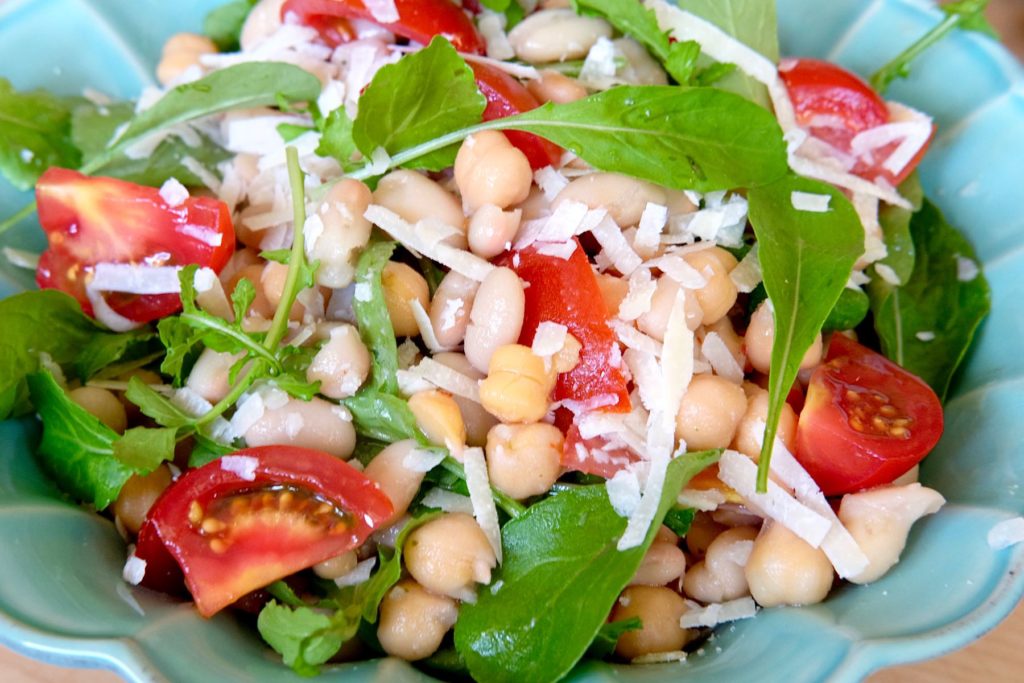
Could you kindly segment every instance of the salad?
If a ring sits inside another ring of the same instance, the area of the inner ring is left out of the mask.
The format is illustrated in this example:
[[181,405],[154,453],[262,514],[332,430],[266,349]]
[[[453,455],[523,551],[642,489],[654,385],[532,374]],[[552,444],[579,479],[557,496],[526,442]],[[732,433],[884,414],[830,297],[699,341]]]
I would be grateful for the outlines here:
[[205,617],[229,608],[251,613],[262,637],[299,673],[313,673],[325,662],[393,654],[435,671],[487,680],[560,679],[583,657],[654,663],[682,659],[717,625],[768,607],[825,600],[835,578],[870,583],[896,564],[912,522],[942,506],[942,495],[916,483],[916,466],[942,434],[941,399],[988,306],[988,290],[970,246],[922,195],[913,171],[934,131],[928,116],[877,95],[917,52],[956,25],[977,28],[983,3],[954,3],[945,22],[867,84],[836,66],[808,59],[778,59],[772,3],[752,1],[724,10],[702,2],[580,0],[572,7],[494,2],[464,9],[444,0],[243,2],[211,13],[204,36],[178,35],[167,43],[158,76],[165,86],[122,104],[93,93],[72,100],[0,86],[0,106],[20,117],[4,138],[3,171],[13,183],[34,189],[49,248],[39,256],[7,250],[8,258],[34,268],[41,289],[4,300],[2,416],[36,412],[44,425],[38,456],[66,493],[110,516],[131,544],[124,580],[192,600]]

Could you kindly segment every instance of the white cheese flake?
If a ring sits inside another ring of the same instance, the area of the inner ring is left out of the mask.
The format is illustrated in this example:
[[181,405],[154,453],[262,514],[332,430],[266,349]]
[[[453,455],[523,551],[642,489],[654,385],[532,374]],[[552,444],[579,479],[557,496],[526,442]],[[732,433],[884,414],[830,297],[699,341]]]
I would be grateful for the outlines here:
[[229,455],[221,457],[220,461],[221,469],[234,474],[241,479],[248,481],[254,481],[259,461],[256,457],[237,455]]
[[176,178],[172,177],[166,180],[159,189],[159,194],[169,207],[175,208],[183,204],[189,197],[189,192],[186,187],[179,182]]
[[969,258],[956,254],[957,278],[960,282],[970,282],[978,277],[980,270],[976,262]]
[[450,350],[450,348],[443,345],[438,340],[428,313],[421,302],[418,298],[412,298],[407,302],[425,345],[433,354]]
[[763,279],[758,256],[758,246],[755,242],[755,244],[733,269],[729,275],[734,284],[739,292],[744,293],[751,293]]
[[617,317],[624,321],[634,321],[651,310],[652,298],[657,288],[657,282],[652,276],[650,270],[646,268],[638,268],[629,277],[629,288],[618,309]]
[[554,201],[555,197],[569,184],[569,180],[561,173],[553,167],[549,165],[535,171],[534,175],[534,179],[536,183],[541,189],[544,194],[546,199],[550,202]]
[[358,563],[351,571],[333,580],[338,587],[344,587],[357,585],[363,583],[369,579],[372,571],[377,562],[377,557],[372,557]]
[[550,358],[559,352],[564,348],[568,333],[568,329],[565,325],[549,321],[542,321],[537,328],[531,348],[534,354],[543,358]]
[[453,395],[467,399],[476,403],[480,403],[479,386],[478,381],[429,357],[425,357],[415,366],[409,369],[409,373],[416,377]]
[[616,472],[611,479],[607,480],[606,487],[610,503],[618,515],[625,518],[631,517],[638,507],[641,500],[641,489],[637,475],[632,467],[626,467]]
[[737,361],[735,357],[720,335],[716,332],[708,332],[701,346],[701,352],[708,361],[716,374],[736,384],[742,384],[744,376],[743,369]]
[[398,22],[400,17],[396,5],[395,0],[364,0],[364,4],[366,8],[370,13],[375,21],[381,24],[388,24]]
[[882,263],[875,263],[874,265],[875,271],[883,281],[889,284],[897,286],[902,284],[898,275],[892,267]]
[[444,450],[436,449],[432,450],[417,448],[413,448],[404,456],[402,464],[407,469],[414,472],[429,472],[437,466],[444,460],[445,454]]
[[659,245],[661,234],[668,222],[668,207],[648,201],[643,211],[637,229],[633,244],[634,248],[637,252],[647,256],[652,255]]
[[178,275],[181,269],[176,266],[151,266],[122,263],[99,262],[95,265],[92,279],[89,285],[92,289],[102,292],[119,292],[135,294],[167,294],[180,292],[180,281]]
[[19,249],[5,246],[2,250],[3,255],[12,266],[32,270],[37,270],[41,254]]
[[574,240],[558,243],[538,243],[536,250],[538,254],[550,256],[564,260],[569,260],[575,252],[577,248],[577,242]]
[[463,454],[463,462],[465,470],[467,487],[469,491],[475,518],[490,543],[499,564],[502,562],[501,536],[496,507],[492,494],[483,449],[477,447],[464,449]]
[[489,10],[484,9],[479,16],[478,29],[485,42],[488,57],[498,60],[507,60],[513,58],[515,54],[510,42],[504,29],[506,22],[504,14],[500,14]]
[[687,610],[680,619],[680,627],[685,628],[714,627],[719,624],[754,617],[758,607],[750,596],[720,603],[712,603],[702,607],[695,603],[688,603]]
[[607,214],[591,231],[594,237],[604,250],[606,255],[617,270],[623,275],[628,276],[642,265],[643,261],[626,240],[621,229]]
[[123,580],[132,585],[139,585],[144,578],[147,565],[147,561],[134,555],[134,546],[133,546],[124,566],[122,573]]
[[828,212],[831,199],[831,195],[793,191],[791,194],[791,204],[794,209],[800,211],[816,213],[823,213]]
[[440,488],[434,487],[428,491],[421,501],[421,504],[426,507],[439,509],[445,512],[460,512],[468,514],[473,514],[473,508],[472,503],[469,497]]

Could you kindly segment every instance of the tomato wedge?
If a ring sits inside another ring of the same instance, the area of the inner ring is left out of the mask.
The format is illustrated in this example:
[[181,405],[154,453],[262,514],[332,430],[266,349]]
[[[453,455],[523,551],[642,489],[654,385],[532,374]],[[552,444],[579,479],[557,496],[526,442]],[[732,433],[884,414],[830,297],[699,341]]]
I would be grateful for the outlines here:
[[[475,75],[478,87],[487,100],[487,105],[483,114],[483,120],[489,121],[516,115],[536,108],[541,105],[528,90],[517,80],[506,72],[486,64],[475,62],[468,62]],[[563,150],[553,143],[533,134],[520,131],[505,131],[506,138],[525,154],[534,170],[551,165],[556,167],[560,165]]]
[[798,421],[796,456],[827,495],[840,495],[889,483],[912,468],[936,445],[943,431],[943,416],[940,401],[928,385],[883,356],[837,333],[832,337],[825,362],[813,372],[807,393],[806,401]]
[[599,436],[583,439],[577,422],[573,422],[568,428],[565,438],[561,462],[566,469],[578,471],[610,479],[620,470],[632,463],[641,460],[640,456],[632,450],[623,446],[610,446],[608,440]]
[[[107,177],[90,177],[71,170],[56,167],[45,171],[36,186],[39,219],[50,245],[41,256],[36,277],[39,287],[59,289],[75,297],[88,315],[94,313],[85,288],[97,263],[110,263],[165,266],[196,264],[221,271],[234,251],[235,236],[227,206],[219,200],[202,197],[190,197],[178,206],[171,207],[157,189]],[[179,294],[111,294],[106,295],[106,302],[119,314],[138,324],[169,316],[180,308]]]
[[[378,21],[362,0],[288,0],[282,5],[281,17],[293,12],[302,23],[317,29],[328,42],[334,40],[322,28],[325,24],[325,18],[361,19],[375,23],[395,34],[425,45],[435,36],[440,35],[448,39],[459,52],[485,54],[485,43],[469,18],[460,7],[447,0],[395,0],[395,6],[398,13],[398,21],[386,23]],[[346,35],[345,30],[337,30],[337,44],[352,39],[352,34]]]
[[504,260],[529,285],[525,290],[525,312],[520,344],[530,345],[541,322],[550,321],[564,325],[581,344],[580,361],[573,370],[559,375],[554,392],[555,401],[562,401],[577,414],[596,409],[629,412],[630,404],[626,381],[620,369],[619,349],[616,337],[607,323],[610,317],[589,261],[578,240],[575,251],[568,260],[540,253],[533,247],[529,247]]
[[[368,536],[393,514],[392,503],[376,484],[348,464],[321,451],[289,446],[267,446],[242,450],[184,474],[155,503],[141,532],[136,555],[149,562],[160,558],[149,536],[155,536],[179,565],[200,613],[208,617],[254,590],[362,544]],[[171,577],[158,576],[160,584]]]
[[[844,154],[851,154],[851,142],[858,133],[890,122],[890,111],[884,100],[866,83],[856,75],[830,62],[806,58],[783,60],[778,73],[786,86],[794,107],[798,124],[810,131],[812,135],[826,142]],[[882,163],[895,149],[899,142],[893,142],[881,148],[869,159],[859,158],[850,172],[870,180],[881,177],[893,185],[898,185],[915,169],[928,147],[927,142],[899,174],[895,174],[882,167]]]

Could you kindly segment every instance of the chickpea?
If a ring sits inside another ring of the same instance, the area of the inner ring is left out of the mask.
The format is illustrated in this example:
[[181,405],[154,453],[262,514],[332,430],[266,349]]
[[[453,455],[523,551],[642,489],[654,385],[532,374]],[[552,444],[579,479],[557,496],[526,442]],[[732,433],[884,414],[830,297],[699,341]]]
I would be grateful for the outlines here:
[[458,605],[452,598],[432,594],[412,580],[407,579],[398,583],[388,591],[381,604],[377,636],[382,648],[390,655],[410,661],[426,658],[437,650],[447,632],[455,623],[458,617]]
[[753,526],[730,528],[720,533],[708,546],[703,560],[693,565],[686,573],[683,584],[684,592],[695,600],[707,603],[719,602],[736,599],[748,594],[748,586],[744,571],[757,531]]
[[687,549],[692,556],[699,558],[704,556],[707,549],[716,537],[726,530],[725,526],[715,521],[708,512],[698,511],[684,539]]
[[460,599],[472,599],[474,592],[474,583],[486,584],[490,581],[491,571],[496,565],[495,554],[483,531],[470,515],[463,513],[448,513],[432,520],[414,530],[407,539],[405,549],[405,563],[410,574],[425,588],[431,592]]
[[[264,317],[272,317],[284,294],[289,271],[288,265],[272,261],[268,261],[263,268],[260,278],[260,286],[271,308],[270,314]],[[305,311],[305,306],[297,300],[293,303],[288,319],[295,321],[302,321]]]
[[318,350],[306,372],[306,379],[310,382],[320,381],[320,393],[332,399],[342,399],[354,395],[369,375],[371,360],[370,354],[354,326],[347,324],[338,324],[330,329],[328,341]]
[[358,559],[355,551],[350,550],[320,562],[313,566],[314,573],[319,577],[328,580],[334,580],[346,575],[354,569],[358,563]]
[[557,208],[560,203],[569,200],[581,202],[592,209],[601,208],[606,209],[609,215],[620,227],[625,228],[637,225],[647,204],[651,202],[664,205],[666,200],[666,190],[658,185],[619,174],[598,172],[582,176],[573,180],[557,195],[552,203],[552,209]]
[[680,539],[672,530],[663,524],[658,527],[654,541],[654,543],[667,543],[673,545],[677,545]]
[[463,342],[469,322],[470,314],[480,283],[454,271],[449,271],[441,281],[431,301],[430,312],[431,325],[438,342],[445,347],[455,347]]
[[[663,276],[658,279],[655,291],[651,298],[651,308],[637,319],[637,325],[640,330],[658,341],[663,341],[668,322],[676,299],[681,289],[680,285],[667,276]],[[697,297],[691,290],[685,290],[685,296],[684,303],[687,327],[692,330],[698,329],[704,316]]]
[[585,57],[591,48],[601,37],[610,38],[612,33],[611,26],[603,20],[591,17],[577,16],[572,9],[549,9],[536,12],[517,24],[508,34],[509,40],[518,58],[531,63],[542,63],[575,59]]
[[707,284],[695,292],[703,314],[702,318],[705,325],[713,324],[725,316],[735,303],[738,295],[736,287],[729,275],[730,271],[737,265],[736,259],[728,252],[718,247],[688,253],[683,257],[686,262],[707,277]]
[[525,296],[522,284],[515,272],[508,268],[502,267],[491,270],[479,287],[470,312],[470,320],[466,333],[464,345],[466,357],[475,368],[482,372],[488,372],[492,356],[497,348],[517,342],[521,332],[525,307]]
[[826,597],[833,583],[833,568],[823,550],[814,548],[781,524],[768,520],[756,538],[745,569],[745,574],[752,597],[759,604],[765,607],[784,605],[805,605],[818,603]]
[[602,274],[597,274],[597,282],[607,310],[613,315],[617,313],[622,302],[628,294],[629,288],[629,283],[628,279],[604,273]]
[[127,531],[133,534],[137,534],[147,516],[150,509],[160,495],[170,484],[172,480],[169,468],[165,465],[160,465],[150,473],[146,475],[134,475],[126,481],[113,505],[113,511],[116,517]]
[[246,431],[244,436],[248,446],[258,446],[284,444],[320,450],[340,458],[347,458],[352,454],[355,444],[355,436],[351,415],[345,407],[317,398],[307,402],[299,399],[290,398],[284,406],[274,409],[265,409],[261,418]]
[[699,450],[725,448],[729,445],[747,408],[747,399],[741,387],[721,377],[709,374],[700,374],[693,377],[683,397],[677,417],[676,437],[685,440],[688,449]]
[[490,482],[500,490],[515,499],[520,500],[547,492],[561,474],[561,461],[564,439],[559,429],[546,423],[535,423],[527,425],[512,425],[498,424],[491,429],[488,435],[486,447],[486,457]]
[[315,214],[320,219],[323,229],[308,252],[311,261],[317,260],[321,263],[316,274],[316,280],[319,285],[332,288],[343,288],[353,281],[358,252],[368,243],[372,226],[363,215],[373,198],[371,191],[364,183],[350,179],[343,179],[331,186]]
[[409,398],[408,405],[416,420],[418,427],[432,443],[458,452],[466,443],[466,428],[458,405],[449,393],[434,389],[416,393]]
[[127,427],[127,414],[124,406],[111,391],[96,387],[84,386],[68,391],[68,397],[112,430],[119,433],[123,433]]
[[840,519],[869,560],[868,566],[856,576],[848,578],[853,583],[864,584],[872,582],[882,577],[897,563],[906,543],[911,526],[920,518],[938,511],[946,501],[938,492],[917,483],[902,486],[888,486],[843,496],[838,515]]
[[[748,392],[746,411],[741,419],[730,447],[755,460],[759,460],[768,407],[768,392],[748,382],[743,388]],[[791,452],[794,448],[796,435],[797,421],[796,413],[788,403],[783,403],[778,426],[777,436]]]
[[640,617],[643,628],[624,633],[619,637],[616,647],[616,654],[627,659],[633,659],[647,654],[679,650],[696,635],[694,631],[680,627],[680,619],[687,610],[684,599],[673,590],[663,587],[636,585],[625,588],[612,610],[611,621],[617,621]]
[[413,470],[405,466],[404,461],[408,454],[419,446],[411,439],[393,443],[381,450],[364,469],[365,476],[376,482],[391,501],[394,511],[385,525],[392,523],[404,514],[421,486],[426,473]]
[[529,162],[524,153],[512,145],[504,134],[498,131],[483,131],[467,137],[461,145],[454,164],[454,178],[462,196],[464,212],[471,213],[486,204],[492,204],[502,209],[526,200],[533,181],[533,173]]
[[411,301],[416,300],[426,309],[429,304],[429,287],[423,276],[406,264],[389,260],[382,273],[381,278],[385,300],[391,322],[396,336],[415,336],[419,334],[419,329],[412,311]]
[[[250,266],[262,266],[263,260],[259,255],[258,249],[242,248],[236,250],[229,260],[227,264],[220,272],[218,276],[226,292],[230,294],[238,280],[238,275],[246,268]],[[254,284],[259,281],[258,272],[255,277],[249,277],[250,281]]]
[[[770,367],[772,346],[774,342],[774,318],[772,308],[769,301],[765,300],[758,307],[752,315],[744,340],[747,357],[754,369],[761,373],[768,374]],[[821,362],[823,347],[822,338],[820,332],[803,357],[800,364],[801,370],[812,368]]]
[[585,98],[588,94],[586,88],[574,79],[553,70],[540,70],[540,77],[530,80],[527,84],[527,89],[540,103],[552,102],[563,104]]
[[505,251],[514,238],[520,226],[522,213],[520,209],[505,211],[493,204],[484,204],[475,211],[470,219],[467,237],[470,250],[475,254],[487,260]]
[[215,403],[225,397],[230,390],[228,379],[230,368],[242,358],[241,354],[233,354],[225,352],[218,352],[206,347],[202,352],[193,367],[186,381],[186,387],[207,401]]
[[218,52],[216,45],[207,37],[191,33],[178,33],[173,36],[164,44],[161,59],[156,69],[157,80],[165,86],[177,80],[191,67],[199,65],[199,61],[202,56],[208,54],[214,54]]
[[422,219],[433,218],[460,230],[460,234],[445,240],[451,245],[460,248],[466,248],[465,231],[465,216],[458,200],[438,183],[415,171],[401,169],[392,172],[382,178],[373,194],[374,202],[392,211],[408,222],[414,224]]
[[492,358],[488,375],[480,384],[480,396],[483,407],[504,422],[513,423],[529,423],[541,420],[549,409],[549,395],[554,385],[554,377],[545,367],[545,362],[527,347],[515,343],[497,348]]
[[616,48],[625,58],[627,62],[626,67],[620,71],[619,76],[629,83],[641,85],[666,85],[668,81],[665,72],[657,61],[653,59],[647,49],[631,38],[620,38],[612,41]]
[[682,577],[686,569],[686,558],[682,550],[673,542],[662,542],[656,541],[651,545],[635,575],[630,581],[630,585],[663,586]]
[[267,319],[272,318],[276,309],[267,297],[262,281],[265,263],[260,263],[243,267],[230,279],[225,289],[229,298],[233,295],[235,289],[240,281],[244,279],[249,281],[253,286],[256,294],[246,316],[256,316]]
[[260,0],[251,10],[243,25],[239,41],[243,51],[249,51],[257,44],[277,30],[282,25],[281,8],[286,0]]
[[[472,446],[485,446],[489,430],[498,422],[496,418],[485,410],[479,403],[459,396],[453,396],[455,401],[459,407],[466,428],[467,438],[467,443]],[[477,371],[462,353],[446,352],[433,355],[434,360],[463,374],[474,380],[480,380],[484,378],[484,374]]]

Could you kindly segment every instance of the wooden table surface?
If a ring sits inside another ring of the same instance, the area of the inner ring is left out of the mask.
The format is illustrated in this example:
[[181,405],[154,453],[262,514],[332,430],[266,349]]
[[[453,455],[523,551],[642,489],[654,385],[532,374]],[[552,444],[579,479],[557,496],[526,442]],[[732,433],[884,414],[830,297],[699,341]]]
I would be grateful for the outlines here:
[[[953,683],[1016,683],[1024,678],[1024,603],[1021,603],[1003,623],[968,647],[940,658],[916,664],[890,668],[875,674],[868,679],[872,683],[931,683],[938,681]],[[117,683],[122,680],[113,673],[93,670],[70,670],[38,662],[21,656],[0,645],[0,683]],[[992,0],[988,11],[990,19],[998,28],[1006,44],[1019,56],[1024,57],[1024,0]]]

